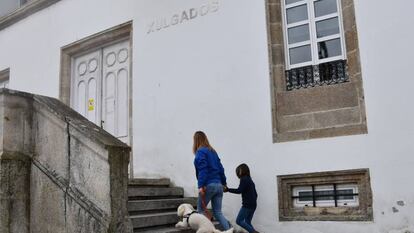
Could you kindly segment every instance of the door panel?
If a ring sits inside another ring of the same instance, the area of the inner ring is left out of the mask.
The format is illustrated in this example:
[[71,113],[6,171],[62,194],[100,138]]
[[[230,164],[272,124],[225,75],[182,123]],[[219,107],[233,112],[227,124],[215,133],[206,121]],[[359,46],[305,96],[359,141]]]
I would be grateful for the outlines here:
[[110,72],[106,74],[106,77],[104,82],[105,86],[104,97],[103,95],[104,103],[105,103],[103,108],[104,110],[103,114],[104,116],[104,122],[103,126],[105,130],[116,136],[117,136],[115,130],[115,93],[116,77],[114,73]]
[[103,84],[103,98],[105,101],[103,108],[103,113],[104,129],[129,145],[129,86],[128,82],[129,78],[129,58],[130,60],[129,51],[129,41],[125,41],[107,47],[103,49],[103,60],[105,61],[103,65],[103,77],[105,77]]
[[73,87],[72,98],[72,107],[89,120],[102,127],[107,131],[125,143],[130,144],[130,135],[129,124],[130,120],[129,103],[129,87],[130,65],[130,60],[129,41],[125,41],[96,50],[87,54],[74,58],[72,70]]
[[97,85],[97,81],[96,78],[92,77],[89,79],[88,86],[88,98],[87,117],[90,121],[94,122],[98,122],[97,119],[97,113],[95,105],[95,101],[98,100],[97,89],[98,89]]
[[118,106],[119,104],[118,110],[118,114],[117,123],[118,127],[117,132],[118,137],[127,137],[128,135],[128,125],[123,123],[128,121],[129,116],[128,107],[128,71],[125,69],[121,69],[118,73],[117,94]]
[[86,91],[85,82],[83,81],[79,81],[77,89],[78,87],[77,104],[77,110],[81,115],[86,116],[86,100],[85,102],[86,96]]
[[72,101],[74,109],[91,121],[100,126],[100,99],[101,92],[100,88],[101,68],[101,49],[93,52],[74,58],[73,67],[72,67],[74,87]]

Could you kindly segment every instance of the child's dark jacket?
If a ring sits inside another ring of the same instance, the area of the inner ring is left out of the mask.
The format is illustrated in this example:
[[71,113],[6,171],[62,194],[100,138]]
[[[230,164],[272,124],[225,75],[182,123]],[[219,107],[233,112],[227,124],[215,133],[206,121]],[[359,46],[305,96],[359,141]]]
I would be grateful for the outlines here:
[[256,209],[257,205],[257,198],[258,196],[256,191],[254,182],[253,181],[250,176],[244,176],[240,178],[240,183],[238,188],[237,189],[233,189],[229,188],[228,190],[230,193],[241,194],[242,196],[242,206],[249,209]]

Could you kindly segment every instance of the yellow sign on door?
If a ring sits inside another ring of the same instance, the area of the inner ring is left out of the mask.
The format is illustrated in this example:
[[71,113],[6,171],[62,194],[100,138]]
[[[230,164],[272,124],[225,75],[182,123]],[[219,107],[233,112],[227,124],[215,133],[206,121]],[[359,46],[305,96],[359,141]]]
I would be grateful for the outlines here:
[[88,103],[88,111],[92,111],[95,109],[94,105],[95,107],[95,102],[93,98],[89,98]]

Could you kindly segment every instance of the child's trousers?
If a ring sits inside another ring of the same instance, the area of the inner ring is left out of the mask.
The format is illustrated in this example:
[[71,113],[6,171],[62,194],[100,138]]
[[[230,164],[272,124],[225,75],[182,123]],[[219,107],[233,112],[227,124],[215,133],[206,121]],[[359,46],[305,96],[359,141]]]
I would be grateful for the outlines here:
[[243,207],[240,210],[236,220],[236,223],[242,227],[250,233],[256,232],[255,231],[255,230],[251,223],[255,210],[256,209],[251,209]]

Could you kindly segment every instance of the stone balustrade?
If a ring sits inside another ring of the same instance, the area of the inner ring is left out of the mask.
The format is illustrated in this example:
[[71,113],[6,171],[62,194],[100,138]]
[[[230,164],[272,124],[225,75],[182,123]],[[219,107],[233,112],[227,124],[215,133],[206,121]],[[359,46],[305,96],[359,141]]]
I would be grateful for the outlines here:
[[132,233],[132,226],[128,218],[127,205],[128,168],[130,149],[129,147],[89,121],[57,99],[4,89],[0,89],[0,233],[59,232],[118,233],[125,232]]

